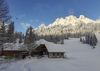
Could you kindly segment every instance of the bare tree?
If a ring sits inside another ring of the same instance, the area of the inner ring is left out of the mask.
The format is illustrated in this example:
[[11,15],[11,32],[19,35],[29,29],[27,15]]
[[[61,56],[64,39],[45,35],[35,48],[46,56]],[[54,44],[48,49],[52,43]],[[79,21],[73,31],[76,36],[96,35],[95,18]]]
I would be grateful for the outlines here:
[[11,18],[11,16],[9,14],[9,8],[7,2],[4,1],[6,0],[0,0],[0,21],[8,22]]

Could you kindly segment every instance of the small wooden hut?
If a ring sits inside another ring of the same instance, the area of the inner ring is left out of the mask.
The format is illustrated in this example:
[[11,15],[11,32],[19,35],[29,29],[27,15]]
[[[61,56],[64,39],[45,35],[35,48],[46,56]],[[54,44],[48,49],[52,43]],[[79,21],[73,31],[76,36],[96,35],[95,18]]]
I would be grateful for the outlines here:
[[36,47],[34,51],[32,51],[31,55],[33,56],[38,55],[36,56],[41,56],[47,54],[49,58],[63,58],[64,57],[64,53],[66,53],[66,52],[65,48],[61,45],[60,44],[56,44],[49,42],[48,42],[44,40],[40,40],[36,43],[39,45],[37,48]]

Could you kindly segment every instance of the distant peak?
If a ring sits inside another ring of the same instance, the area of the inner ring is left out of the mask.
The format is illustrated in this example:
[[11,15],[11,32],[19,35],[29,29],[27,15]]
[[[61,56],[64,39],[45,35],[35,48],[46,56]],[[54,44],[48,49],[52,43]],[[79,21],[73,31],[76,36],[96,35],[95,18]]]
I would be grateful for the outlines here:
[[84,15],[80,15],[79,19],[80,18],[81,19],[85,19],[85,16]]
[[60,19],[65,19],[61,17]]
[[58,21],[60,19],[58,18],[55,20]]
[[42,24],[38,27],[40,28],[41,26],[42,28],[47,26],[44,25],[46,24]]
[[41,24],[41,26],[45,26],[45,24]]
[[69,18],[72,19],[72,18],[76,19],[76,16],[72,15],[65,17],[65,19]]

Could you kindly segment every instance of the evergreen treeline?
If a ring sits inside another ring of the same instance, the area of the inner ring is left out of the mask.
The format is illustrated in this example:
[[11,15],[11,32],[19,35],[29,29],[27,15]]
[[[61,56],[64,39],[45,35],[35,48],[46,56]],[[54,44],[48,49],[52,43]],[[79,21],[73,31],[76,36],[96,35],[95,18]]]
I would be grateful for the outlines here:
[[38,40],[41,39],[44,39],[50,42],[59,43],[63,42],[63,39],[69,39],[67,35],[58,35],[54,36],[54,35],[42,36],[44,35],[40,36],[36,35],[39,37],[35,38]]
[[4,21],[1,21],[0,27],[1,25],[0,32],[0,42],[5,43],[16,43],[16,39],[20,39],[20,43],[22,43],[22,39],[24,39],[24,34],[21,32],[14,32],[14,22],[12,22],[8,25],[5,24]]
[[35,42],[36,38],[35,33],[33,32],[35,32],[32,26],[31,26],[26,30],[25,41],[24,39],[24,44],[30,44]]
[[0,25],[1,25],[0,32],[0,38],[3,43],[7,42],[11,42],[11,43],[15,41],[14,38],[14,22],[12,22],[8,25],[8,29],[7,26],[7,24],[6,26],[3,20]]
[[97,39],[95,34],[86,34],[85,38],[82,38],[81,36],[80,40],[81,42],[86,43],[92,46],[93,46],[94,49],[97,43]]
[[[44,39],[51,42],[57,43],[61,43],[62,41],[62,39],[69,39],[69,37],[74,38],[80,38],[81,37],[81,33],[79,33],[73,34],[69,33],[67,34],[55,35],[39,35],[41,36],[36,35],[38,36],[37,40],[42,39]],[[84,33],[83,35],[85,35]]]
[[[14,34],[14,38],[15,40],[19,39],[19,43],[22,43],[24,39],[25,36],[24,35],[22,32],[17,32],[17,30]],[[16,42],[15,41],[15,43],[16,43]]]

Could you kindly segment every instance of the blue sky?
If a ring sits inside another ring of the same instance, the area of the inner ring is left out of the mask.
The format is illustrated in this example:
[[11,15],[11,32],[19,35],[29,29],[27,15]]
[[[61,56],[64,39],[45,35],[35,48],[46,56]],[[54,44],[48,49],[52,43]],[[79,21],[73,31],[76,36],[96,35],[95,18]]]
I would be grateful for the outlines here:
[[[27,28],[31,25],[35,28],[36,28],[42,24],[45,24],[47,26],[51,23],[53,23],[57,18],[61,18],[61,17],[65,18],[66,16],[73,15],[77,17],[77,19],[80,15],[84,15],[84,16],[94,20],[100,19],[100,0],[5,0],[7,1],[9,6],[10,14],[12,17],[12,19],[11,20],[15,22],[15,31],[20,31],[24,33],[25,33]],[[16,19],[17,18],[19,19]]]

